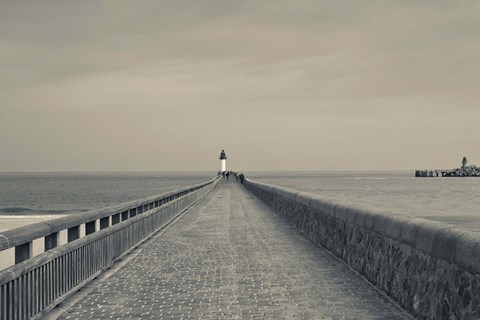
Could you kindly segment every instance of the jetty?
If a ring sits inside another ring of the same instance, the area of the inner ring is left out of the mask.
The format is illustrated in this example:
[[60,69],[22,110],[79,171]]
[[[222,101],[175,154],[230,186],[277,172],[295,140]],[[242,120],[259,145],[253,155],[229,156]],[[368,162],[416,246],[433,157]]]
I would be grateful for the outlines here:
[[445,177],[480,177],[480,169],[476,165],[470,166],[467,165],[468,161],[465,156],[462,160],[462,166],[459,168],[451,169],[419,170],[415,170],[415,177],[440,177],[438,176]]
[[[244,183],[218,175],[205,183],[103,209],[52,220],[0,233],[0,250],[14,249],[15,265],[0,272],[0,319],[128,319],[396,319],[474,319],[480,317],[480,239],[477,234],[458,230],[440,223],[419,219],[410,219],[333,204],[313,195],[245,179]],[[32,257],[32,241],[43,241],[46,251]],[[62,233],[68,237],[68,243],[59,244]]]

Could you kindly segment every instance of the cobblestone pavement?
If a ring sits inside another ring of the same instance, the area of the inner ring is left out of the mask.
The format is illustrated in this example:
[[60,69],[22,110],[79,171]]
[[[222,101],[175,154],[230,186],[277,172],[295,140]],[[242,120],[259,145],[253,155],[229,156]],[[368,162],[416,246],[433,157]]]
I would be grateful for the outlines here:
[[154,241],[143,246],[138,254],[110,277],[101,281],[93,291],[65,312],[60,319],[122,319],[133,318],[156,319],[390,319],[411,319],[341,262],[308,240],[300,233],[288,225],[264,204],[234,181],[222,181],[210,194],[172,225]]

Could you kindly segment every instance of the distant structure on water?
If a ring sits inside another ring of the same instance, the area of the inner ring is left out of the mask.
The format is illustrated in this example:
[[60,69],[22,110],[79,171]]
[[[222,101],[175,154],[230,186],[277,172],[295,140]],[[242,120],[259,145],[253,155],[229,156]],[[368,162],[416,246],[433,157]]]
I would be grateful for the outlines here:
[[466,157],[463,157],[462,164],[461,168],[466,168],[467,166],[468,161]]
[[227,158],[224,150],[222,150],[220,156],[220,158],[219,158],[221,162],[221,168],[220,172],[225,172],[226,170],[226,160]]
[[442,177],[480,177],[480,169],[475,165],[467,166],[468,161],[466,157],[463,157],[460,168],[450,169],[423,170],[415,170],[415,177],[440,177],[440,173]]

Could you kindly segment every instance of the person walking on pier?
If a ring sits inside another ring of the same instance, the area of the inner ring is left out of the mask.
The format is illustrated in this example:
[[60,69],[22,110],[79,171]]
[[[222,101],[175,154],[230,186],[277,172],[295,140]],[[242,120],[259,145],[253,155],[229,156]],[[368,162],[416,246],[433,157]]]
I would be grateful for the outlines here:
[[245,176],[244,176],[242,172],[239,176],[241,184],[243,184]]

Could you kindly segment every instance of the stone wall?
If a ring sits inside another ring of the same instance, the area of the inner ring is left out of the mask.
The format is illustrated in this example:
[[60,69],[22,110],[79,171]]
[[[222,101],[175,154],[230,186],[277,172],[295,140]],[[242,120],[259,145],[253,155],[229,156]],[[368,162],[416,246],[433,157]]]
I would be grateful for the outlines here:
[[368,211],[339,205],[323,200],[316,195],[298,192],[284,188],[252,181],[247,179],[245,186],[282,216],[291,224],[316,243],[324,247],[349,265],[418,319],[480,319],[480,234],[460,230],[445,224],[418,218],[410,218],[391,214]]

